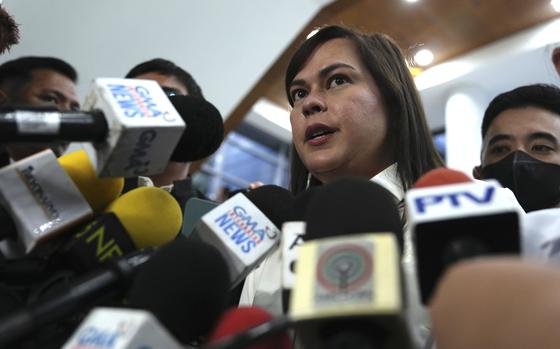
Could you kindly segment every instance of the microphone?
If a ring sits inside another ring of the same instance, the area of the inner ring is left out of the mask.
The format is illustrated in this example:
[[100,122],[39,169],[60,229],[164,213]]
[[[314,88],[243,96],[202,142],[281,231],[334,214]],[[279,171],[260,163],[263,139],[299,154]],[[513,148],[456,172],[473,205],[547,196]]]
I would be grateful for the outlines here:
[[62,141],[93,142],[97,153],[97,172],[99,176],[113,177],[117,176],[130,177],[141,175],[156,174],[162,172],[168,163],[169,157],[183,133],[185,124],[180,116],[157,82],[148,80],[104,78],[94,79],[92,89],[84,104],[85,111],[73,112],[21,110],[10,110],[0,114],[0,138],[6,142],[47,142]]
[[462,259],[483,255],[496,254],[519,254],[520,247],[519,217],[522,211],[516,201],[494,182],[472,182],[466,175],[447,169],[439,169],[426,173],[419,181],[422,187],[409,190],[406,195],[406,201],[409,223],[413,236],[417,260],[416,264],[422,303],[428,304],[434,288],[442,274],[448,266]]
[[371,234],[346,235],[305,242],[299,249],[298,261],[296,265],[296,282],[291,294],[290,315],[295,324],[296,334],[306,348],[411,348],[411,340],[405,319],[403,294],[400,267],[400,252],[394,233],[375,233]]
[[188,199],[185,205],[183,223],[181,231],[182,235],[188,237],[193,231],[196,223],[207,213],[219,205],[219,203],[214,201],[208,200],[193,197]]
[[49,239],[74,226],[90,218],[92,214],[92,210],[71,179],[57,161],[53,151],[45,150],[0,169],[0,221],[2,225],[1,238],[6,239],[7,250],[15,254],[28,253],[45,240]]
[[191,96],[175,95],[168,97],[176,109],[180,114],[187,126],[184,133],[173,151],[169,160],[177,162],[190,162],[199,160],[207,157],[212,154],[218,149],[222,142],[224,137],[224,130],[223,119],[219,111],[214,105],[202,98]]
[[108,178],[98,178],[93,165],[90,160],[85,150],[78,150],[58,157],[58,161],[87,201],[95,213],[101,212],[104,209],[113,201],[118,198],[122,191],[124,184],[124,178],[120,177]]
[[69,287],[59,290],[40,302],[28,306],[0,319],[0,346],[11,344],[23,338],[29,338],[29,335],[52,323],[62,319],[79,311],[100,299],[112,294],[117,294],[127,287],[133,275],[140,266],[147,262],[153,253],[153,249],[147,249],[135,252],[108,264],[106,268],[87,274],[71,283]]
[[228,262],[232,288],[236,286],[240,281],[274,249],[278,246],[280,233],[278,228],[285,221],[290,219],[294,199],[292,194],[284,188],[272,185],[265,185],[247,192],[247,194],[239,193],[235,195],[204,215],[196,225],[191,237],[204,241],[216,247]]
[[285,318],[274,318],[269,312],[257,307],[240,307],[231,309],[222,315],[217,325],[212,332],[209,338],[207,349],[234,349],[238,348],[259,349],[288,349],[293,348],[290,337],[286,334],[286,329],[289,323]]
[[110,204],[106,209],[107,212],[113,212],[119,219],[125,228],[130,234],[135,246],[139,249],[146,247],[157,246],[163,245],[176,237],[180,231],[182,220],[182,211],[175,199],[166,191],[157,187],[139,187],[124,194]]
[[287,313],[291,295],[291,291],[295,282],[295,265],[297,258],[299,246],[303,244],[306,232],[306,226],[305,217],[307,213],[307,208],[312,199],[321,187],[311,187],[297,195],[294,202],[293,221],[285,222],[282,227],[282,231],[281,246],[280,245],[282,275],[281,279],[282,291],[282,307],[283,313]]
[[157,187],[140,187],[126,193],[111,203],[108,207],[106,212],[95,219],[70,237],[55,255],[65,261],[64,265],[71,265],[73,269],[80,271],[90,270],[102,263],[146,247],[159,247],[173,240],[178,235],[182,222],[182,215],[179,205],[169,193]]
[[133,308],[144,309],[155,315],[158,319],[173,336],[182,343],[190,343],[209,333],[226,307],[230,282],[228,267],[220,252],[212,246],[199,241],[187,239],[178,239],[160,248],[156,255],[138,272],[128,293],[129,306]]
[[87,317],[62,348],[67,349],[92,348],[129,349],[150,348],[181,349],[186,349],[176,341],[151,313],[142,310],[107,308],[100,307],[92,310]]
[[388,190],[377,184],[362,178],[350,177],[335,181],[321,188],[310,201],[306,214],[306,241],[346,234],[350,234],[370,232],[393,232],[398,242],[399,251],[403,251],[403,242],[402,225],[394,197]]
[[290,315],[295,324],[297,334],[306,348],[366,348],[377,347],[398,348],[411,346],[411,338],[405,321],[400,256],[402,249],[402,227],[394,197],[385,189],[376,183],[360,178],[344,178],[325,185],[314,195],[307,209],[307,226],[304,244],[299,247],[296,269],[296,278],[290,305]]
[[560,273],[557,267],[538,263],[533,263],[516,258],[502,257],[489,257],[482,259],[464,261],[449,268],[438,285],[430,306],[433,329],[438,348],[470,349],[475,348],[509,349],[540,348],[557,348],[560,338],[557,326],[560,316],[560,308],[558,302],[558,293],[560,289]]

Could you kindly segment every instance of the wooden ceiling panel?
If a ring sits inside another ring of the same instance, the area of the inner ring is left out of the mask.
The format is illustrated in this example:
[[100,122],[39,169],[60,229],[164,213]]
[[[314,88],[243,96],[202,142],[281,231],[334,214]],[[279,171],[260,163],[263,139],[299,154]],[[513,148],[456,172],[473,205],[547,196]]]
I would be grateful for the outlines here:
[[[295,50],[313,28],[328,24],[343,24],[368,32],[382,32],[391,36],[410,58],[420,44],[432,50],[435,56],[434,64],[440,63],[522,30],[559,16],[553,9],[549,0],[420,0],[415,3],[408,3],[403,0],[338,0],[325,7],[306,25],[289,46],[252,89],[248,95],[240,102],[225,122],[226,134],[240,123],[256,101],[264,97],[288,110],[288,105],[284,92],[283,81],[287,63]],[[200,162],[193,167],[193,171],[200,166]]]

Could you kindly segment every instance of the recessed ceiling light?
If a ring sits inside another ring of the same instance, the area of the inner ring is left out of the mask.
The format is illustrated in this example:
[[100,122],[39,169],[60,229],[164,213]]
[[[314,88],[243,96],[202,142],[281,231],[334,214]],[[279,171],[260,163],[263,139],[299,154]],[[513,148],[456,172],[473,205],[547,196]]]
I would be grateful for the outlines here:
[[433,54],[430,50],[426,49],[420,49],[414,56],[414,60],[418,66],[425,66],[429,65],[433,62],[434,58]]
[[560,12],[560,0],[551,0],[551,4],[552,6],[556,12]]
[[420,1],[418,0],[404,0],[409,3],[414,3]]

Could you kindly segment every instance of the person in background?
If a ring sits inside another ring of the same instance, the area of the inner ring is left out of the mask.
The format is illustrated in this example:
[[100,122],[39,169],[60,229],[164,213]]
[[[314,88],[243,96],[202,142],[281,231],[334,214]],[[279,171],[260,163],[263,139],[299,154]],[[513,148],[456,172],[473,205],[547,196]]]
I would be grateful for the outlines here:
[[536,84],[519,87],[496,96],[490,103],[484,114],[482,125],[482,139],[481,164],[473,169],[473,176],[478,179],[496,178],[504,187],[509,188],[515,195],[520,204],[526,212],[556,207],[560,205],[560,88],[552,85]]
[[[443,165],[432,141],[419,95],[401,50],[388,36],[378,33],[362,33],[342,26],[326,26],[319,30],[299,47],[289,62],[285,79],[285,88],[291,108],[290,118],[293,139],[290,188],[295,195],[311,187],[327,183],[346,176],[355,176],[367,178],[381,185],[391,193],[401,210],[401,216],[404,227],[404,194],[425,172]],[[275,252],[247,277],[240,303],[262,307],[274,314],[282,314],[281,280],[281,266],[279,252]],[[405,248],[403,260],[408,286],[415,283],[412,249],[409,234],[405,234]],[[419,298],[415,287],[408,287],[410,300],[419,308]],[[427,320],[426,315],[414,314],[411,321],[423,323]]]
[[[4,103],[4,107],[41,107],[52,108],[62,111],[70,111],[77,110],[81,107],[78,101],[76,85],[78,76],[76,70],[68,63],[58,58],[38,56],[26,56],[3,63],[0,67],[0,94]],[[48,148],[52,149],[59,157],[67,148],[68,143],[27,143],[14,143],[6,144],[5,147],[11,159],[16,161]],[[6,157],[3,161],[10,161]]]

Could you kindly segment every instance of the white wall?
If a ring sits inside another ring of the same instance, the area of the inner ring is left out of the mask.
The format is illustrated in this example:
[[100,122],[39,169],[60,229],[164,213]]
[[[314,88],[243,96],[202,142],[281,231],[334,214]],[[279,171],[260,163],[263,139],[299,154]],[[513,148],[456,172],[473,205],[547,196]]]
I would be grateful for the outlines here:
[[60,57],[75,66],[80,75],[79,89],[80,97],[85,96],[92,78],[101,76],[122,77],[134,65],[148,59],[159,57],[170,59],[190,72],[201,86],[207,99],[214,103],[226,118],[229,114],[302,28],[330,0],[160,0],[156,1],[142,0],[4,0],[3,5],[20,25],[21,42],[0,58],[0,63],[24,55],[50,55]]

